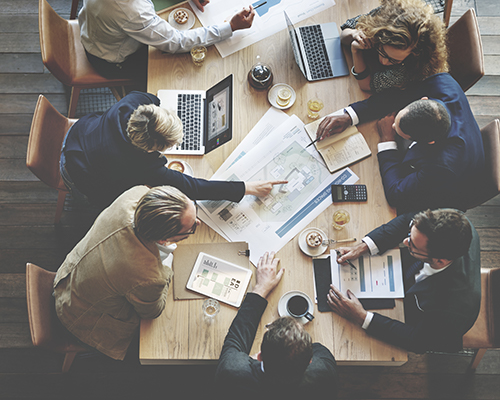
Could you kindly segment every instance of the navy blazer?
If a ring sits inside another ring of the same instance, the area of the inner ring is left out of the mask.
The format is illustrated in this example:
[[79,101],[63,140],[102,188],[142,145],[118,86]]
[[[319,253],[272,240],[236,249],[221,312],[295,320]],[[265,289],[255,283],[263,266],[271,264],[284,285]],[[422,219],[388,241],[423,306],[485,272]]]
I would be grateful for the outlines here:
[[148,153],[132,145],[126,133],[127,124],[131,115],[140,105],[149,104],[160,105],[159,99],[150,93],[132,92],[103,113],[94,113],[83,117],[75,123],[68,133],[64,150],[67,170],[78,189],[89,198],[90,202],[96,206],[105,207],[114,201],[120,194],[137,185],[159,186],[168,185],[176,187],[193,200],[228,200],[238,202],[244,196],[245,186],[243,182],[210,181],[191,177],[182,173],[166,168],[167,159],[158,152]]
[[446,139],[433,145],[417,143],[405,152],[398,150],[388,150],[378,153],[379,167],[387,200],[391,206],[397,207],[399,213],[444,207],[456,208],[464,211],[479,188],[478,178],[484,173],[484,152],[481,134],[464,93],[458,83],[447,73],[441,73],[432,76],[404,90],[392,89],[372,96],[366,100],[351,105],[357,114],[361,123],[381,118],[390,113],[401,109],[412,102],[423,97],[440,101],[447,109],[451,117],[451,129]]
[[[462,337],[473,325],[479,313],[481,295],[480,254],[479,237],[471,223],[473,238],[468,253],[464,256],[452,262],[445,270],[418,282],[406,290],[404,302],[405,308],[405,323],[375,313],[373,318],[367,330],[369,334],[389,343],[417,353],[422,353],[426,351],[435,351],[454,352],[462,349]],[[379,249],[379,255],[399,244],[407,235],[409,231],[409,224],[414,214],[407,213],[374,230],[367,235],[373,240]],[[403,269],[410,266],[416,259],[410,256],[406,249],[403,258]]]
[[276,387],[273,382],[267,379],[261,368],[261,362],[249,356],[259,323],[267,305],[267,300],[254,293],[248,293],[237,315],[233,321],[224,342],[215,376],[216,382],[216,387],[225,388],[218,393],[224,398],[253,399],[257,398],[272,399],[282,398],[303,399],[323,395],[335,400],[338,387],[338,379],[335,359],[329,350],[319,343],[313,343],[313,354],[312,361],[305,371],[302,381],[297,383],[296,387]]

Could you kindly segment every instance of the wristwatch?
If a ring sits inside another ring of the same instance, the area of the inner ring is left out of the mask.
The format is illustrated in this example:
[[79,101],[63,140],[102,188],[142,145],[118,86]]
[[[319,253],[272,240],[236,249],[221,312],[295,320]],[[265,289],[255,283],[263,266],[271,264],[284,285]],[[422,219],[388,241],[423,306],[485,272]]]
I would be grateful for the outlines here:
[[369,69],[367,67],[363,72],[359,73],[355,73],[354,66],[351,68],[351,72],[353,76],[354,76],[356,80],[362,80],[366,78],[370,75]]

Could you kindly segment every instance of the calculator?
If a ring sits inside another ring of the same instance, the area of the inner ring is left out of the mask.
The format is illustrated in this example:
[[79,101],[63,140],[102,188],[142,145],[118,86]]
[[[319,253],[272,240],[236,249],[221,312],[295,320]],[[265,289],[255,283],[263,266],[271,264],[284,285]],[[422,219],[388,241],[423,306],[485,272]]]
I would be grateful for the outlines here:
[[367,201],[367,191],[365,185],[354,184],[356,185],[331,185],[332,198],[333,202],[360,202]]

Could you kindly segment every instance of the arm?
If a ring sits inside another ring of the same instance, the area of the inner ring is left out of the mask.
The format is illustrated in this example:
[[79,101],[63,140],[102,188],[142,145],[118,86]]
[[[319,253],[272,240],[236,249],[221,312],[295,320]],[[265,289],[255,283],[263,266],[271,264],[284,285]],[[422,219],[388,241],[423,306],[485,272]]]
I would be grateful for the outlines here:
[[167,279],[156,279],[140,285],[132,289],[126,296],[129,303],[133,306],[135,310],[142,319],[153,319],[158,317],[162,312],[165,306],[169,287],[171,280],[171,271]]

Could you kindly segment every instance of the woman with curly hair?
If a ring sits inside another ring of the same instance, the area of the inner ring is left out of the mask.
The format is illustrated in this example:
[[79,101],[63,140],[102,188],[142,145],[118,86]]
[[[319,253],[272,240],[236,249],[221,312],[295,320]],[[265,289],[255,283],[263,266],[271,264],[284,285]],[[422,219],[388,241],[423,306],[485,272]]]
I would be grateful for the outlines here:
[[363,91],[378,92],[393,87],[404,88],[409,84],[416,81],[420,81],[434,74],[448,71],[446,39],[446,31],[443,23],[440,18],[433,13],[433,8],[420,0],[381,0],[381,6],[366,14],[348,20],[341,27],[343,31],[341,37],[342,43],[351,48],[353,60],[353,67],[351,71]]

